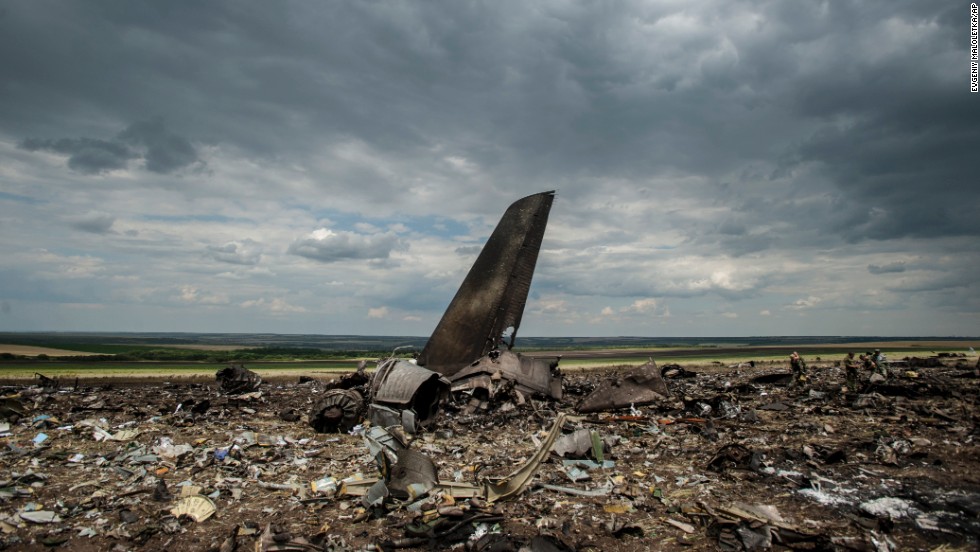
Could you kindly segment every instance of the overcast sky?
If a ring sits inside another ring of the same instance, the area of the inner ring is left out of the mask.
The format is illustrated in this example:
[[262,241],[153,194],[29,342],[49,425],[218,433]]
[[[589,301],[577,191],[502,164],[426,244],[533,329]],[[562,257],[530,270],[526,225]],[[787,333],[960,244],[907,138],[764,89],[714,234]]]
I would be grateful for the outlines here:
[[505,208],[520,196],[557,190],[520,336],[980,335],[980,95],[969,93],[969,3],[894,0],[842,2],[520,1],[469,2],[67,1],[0,1],[0,331],[155,331],[429,335]]

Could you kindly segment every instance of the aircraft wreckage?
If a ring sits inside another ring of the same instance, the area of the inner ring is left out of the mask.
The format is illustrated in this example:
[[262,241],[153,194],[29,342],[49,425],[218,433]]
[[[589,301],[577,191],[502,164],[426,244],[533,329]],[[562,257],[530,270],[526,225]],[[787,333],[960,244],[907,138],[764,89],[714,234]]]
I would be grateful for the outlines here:
[[[364,363],[358,371],[338,380],[313,406],[309,423],[319,432],[348,431],[364,419],[379,427],[400,426],[409,433],[415,433],[421,425],[434,418],[447,401],[452,401],[466,413],[484,411],[504,396],[520,405],[533,396],[556,400],[562,399],[562,382],[558,358],[548,360],[522,355],[512,350],[520,324],[555,193],[550,191],[527,196],[515,202],[506,210],[423,349],[411,360],[393,356],[379,360],[373,376],[366,375]],[[670,395],[653,361],[622,377],[611,378],[584,399],[579,408],[582,413],[653,403]]]

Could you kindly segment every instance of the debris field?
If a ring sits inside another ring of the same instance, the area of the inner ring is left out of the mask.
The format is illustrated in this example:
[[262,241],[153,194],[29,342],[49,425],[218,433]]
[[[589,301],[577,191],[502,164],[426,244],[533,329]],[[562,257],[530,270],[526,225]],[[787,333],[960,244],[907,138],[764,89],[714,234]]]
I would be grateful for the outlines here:
[[[473,371],[451,390],[437,385],[438,378],[419,378],[418,387],[433,386],[398,409],[375,402],[384,385],[363,369],[336,380],[264,381],[242,366],[225,368],[212,381],[78,384],[47,379],[0,388],[0,550],[145,550],[534,550],[975,550],[980,532],[980,463],[976,442],[978,381],[974,358],[936,358],[898,361],[873,385],[864,372],[857,389],[846,389],[844,368],[835,362],[811,362],[807,385],[792,385],[789,364],[718,366],[613,367],[595,371],[562,373],[552,364],[554,380],[538,391],[489,368],[474,386]],[[396,366],[386,370],[388,380],[407,372]]]

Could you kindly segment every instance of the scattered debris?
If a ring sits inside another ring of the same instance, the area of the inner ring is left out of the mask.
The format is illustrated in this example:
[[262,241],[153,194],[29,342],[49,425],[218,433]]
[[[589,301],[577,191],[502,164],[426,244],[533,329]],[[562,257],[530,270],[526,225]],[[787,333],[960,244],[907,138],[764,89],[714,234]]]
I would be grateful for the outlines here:
[[[282,411],[370,394],[371,378],[345,389],[330,382],[264,383],[260,395],[245,399],[208,385],[151,383],[122,387],[44,388],[39,383],[3,388],[2,397],[16,399],[20,415],[1,423],[0,543],[12,549],[61,544],[74,548],[111,549],[117,545],[144,550],[196,549],[337,550],[388,546],[405,549],[494,546],[553,546],[563,549],[749,550],[770,547],[876,549],[873,542],[896,549],[976,548],[980,527],[980,483],[975,480],[974,423],[980,379],[961,378],[959,367],[920,368],[920,378],[891,377],[884,393],[842,394],[834,390],[845,382],[844,369],[813,362],[809,392],[791,395],[780,383],[757,383],[759,372],[743,368],[739,374],[700,367],[683,368],[696,376],[670,379],[670,399],[620,410],[573,415],[584,398],[613,376],[606,372],[562,374],[563,399],[531,393],[521,405],[508,393],[479,415],[442,402],[414,436],[402,426],[402,414],[414,410],[393,408],[396,423],[381,425],[339,400],[342,421],[333,432],[319,432],[313,417],[287,420]],[[212,406],[202,414],[191,409],[205,401]]]

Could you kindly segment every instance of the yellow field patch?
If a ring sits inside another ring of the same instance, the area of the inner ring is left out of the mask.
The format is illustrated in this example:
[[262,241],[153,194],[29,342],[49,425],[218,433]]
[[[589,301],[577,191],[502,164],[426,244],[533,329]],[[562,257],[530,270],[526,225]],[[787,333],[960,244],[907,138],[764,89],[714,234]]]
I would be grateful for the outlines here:
[[85,352],[51,348],[8,344],[0,344],[0,354],[7,353],[24,356],[37,356],[43,354],[52,357],[77,356],[92,356],[98,353]]

